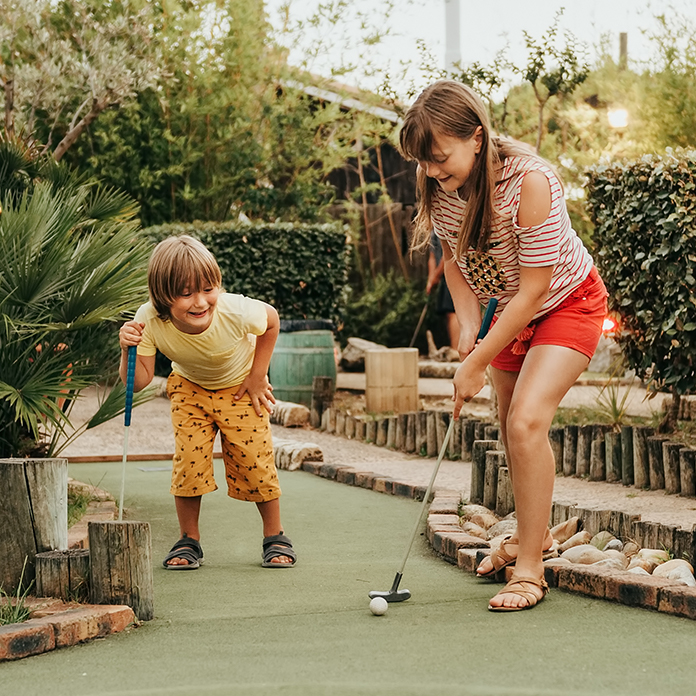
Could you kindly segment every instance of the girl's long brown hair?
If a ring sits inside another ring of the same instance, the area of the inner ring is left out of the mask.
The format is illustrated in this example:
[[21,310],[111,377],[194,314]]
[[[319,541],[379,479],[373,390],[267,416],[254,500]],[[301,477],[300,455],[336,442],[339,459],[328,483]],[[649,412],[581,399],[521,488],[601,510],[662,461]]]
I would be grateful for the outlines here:
[[[466,249],[486,250],[495,213],[493,200],[495,191],[497,170],[505,157],[519,155],[536,158],[534,151],[521,143],[491,135],[491,129],[486,107],[478,95],[466,85],[452,80],[442,80],[434,83],[425,89],[406,113],[400,133],[400,150],[405,159],[423,162],[433,161],[434,138],[439,134],[467,140],[475,136],[477,128],[481,126],[481,147],[463,191],[466,207],[457,242],[456,256],[460,258]],[[438,186],[437,180],[428,177],[420,166],[417,171],[418,212],[414,222],[415,232],[412,249],[423,248],[428,242],[432,228],[431,215],[433,198]]]

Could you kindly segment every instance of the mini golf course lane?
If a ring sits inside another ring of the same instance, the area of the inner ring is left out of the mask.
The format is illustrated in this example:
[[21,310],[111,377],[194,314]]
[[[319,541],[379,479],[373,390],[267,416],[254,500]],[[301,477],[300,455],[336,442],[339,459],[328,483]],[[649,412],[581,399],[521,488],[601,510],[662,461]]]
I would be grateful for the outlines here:
[[[203,498],[201,522],[205,564],[199,571],[166,571],[158,564],[178,536],[168,473],[154,462],[128,464],[126,491],[127,518],[151,522],[155,562],[155,619],[125,633],[0,666],[1,693],[10,696],[154,695],[277,694],[302,696],[379,694],[554,695],[692,695],[696,625],[691,621],[554,591],[535,610],[509,614],[490,613],[485,607],[497,587],[463,573],[436,557],[421,537],[415,543],[401,584],[414,594],[407,602],[391,605],[383,617],[370,614],[368,590],[389,590],[420,504],[332,482],[301,472],[281,472],[283,520],[300,558],[294,570],[261,568],[261,526],[255,505],[231,500],[220,490]],[[69,475],[119,494],[120,464],[74,464]]]

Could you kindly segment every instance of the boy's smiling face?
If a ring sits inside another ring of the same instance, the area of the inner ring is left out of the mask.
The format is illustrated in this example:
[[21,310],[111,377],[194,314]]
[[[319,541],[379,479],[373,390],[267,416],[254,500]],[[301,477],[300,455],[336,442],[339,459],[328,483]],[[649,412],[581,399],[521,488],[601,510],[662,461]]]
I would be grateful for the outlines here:
[[173,325],[182,332],[190,334],[202,333],[210,326],[220,291],[220,286],[205,285],[195,292],[185,288],[183,293],[174,301],[170,308],[170,315]]

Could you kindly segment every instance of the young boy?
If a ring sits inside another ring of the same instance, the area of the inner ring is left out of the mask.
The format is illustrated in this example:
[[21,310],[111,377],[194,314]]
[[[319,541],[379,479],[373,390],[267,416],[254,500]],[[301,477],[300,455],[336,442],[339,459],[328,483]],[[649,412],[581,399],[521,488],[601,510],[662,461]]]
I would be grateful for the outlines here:
[[218,489],[213,477],[213,446],[216,435],[220,431],[229,497],[255,502],[263,520],[263,567],[291,568],[297,560],[290,539],[284,534],[280,516],[280,490],[274,463],[269,414],[275,401],[267,375],[270,360],[279,331],[279,321],[276,309],[260,301],[221,291],[221,273],[215,258],[200,241],[185,235],[165,239],[153,250],[148,269],[149,302],[139,307],[134,320],[124,323],[119,334],[121,349],[120,377],[126,382],[128,346],[138,346],[134,391],[144,389],[153,379],[157,348],[173,362],[167,385],[175,436],[171,492],[174,496],[181,536],[162,563],[169,570],[196,570],[203,561],[198,522],[202,495]]

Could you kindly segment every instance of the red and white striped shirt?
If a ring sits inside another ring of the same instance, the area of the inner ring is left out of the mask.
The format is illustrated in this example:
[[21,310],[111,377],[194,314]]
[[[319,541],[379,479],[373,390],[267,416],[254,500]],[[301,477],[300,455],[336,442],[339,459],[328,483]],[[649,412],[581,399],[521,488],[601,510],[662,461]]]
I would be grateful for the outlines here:
[[[494,193],[494,218],[487,252],[479,253],[472,248],[457,263],[466,281],[484,305],[491,296],[498,299],[498,314],[502,311],[508,302],[519,290],[520,267],[543,267],[554,266],[548,297],[533,319],[541,317],[556,307],[574,291],[587,277],[593,266],[592,258],[573,229],[567,212],[561,184],[554,172],[543,161],[527,157],[514,156],[506,159],[501,176]],[[548,178],[551,190],[551,206],[548,218],[540,225],[523,228],[517,222],[523,178],[528,171],[539,171]],[[435,232],[443,243],[447,243],[455,260],[457,240],[466,204],[455,192],[448,192],[438,189],[434,196],[431,217]]]

